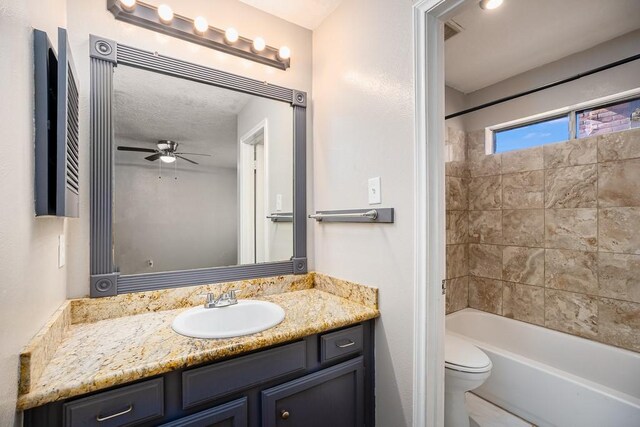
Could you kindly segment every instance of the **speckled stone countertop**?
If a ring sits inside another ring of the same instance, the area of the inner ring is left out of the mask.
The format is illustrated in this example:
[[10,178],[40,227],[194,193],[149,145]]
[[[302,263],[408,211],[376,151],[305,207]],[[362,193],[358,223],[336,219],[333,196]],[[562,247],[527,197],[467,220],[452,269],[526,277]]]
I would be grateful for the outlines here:
[[[21,354],[21,377],[17,409],[22,410],[174,370],[241,354],[378,317],[377,300],[377,289],[363,286],[318,274],[310,274],[305,276],[291,276],[123,295],[101,299],[84,299],[67,301]],[[282,323],[261,333],[229,339],[195,339],[179,335],[172,330],[171,323],[177,314],[201,303],[200,294],[209,290],[218,291],[233,288],[243,290],[241,297],[272,301],[285,309],[286,317]]]

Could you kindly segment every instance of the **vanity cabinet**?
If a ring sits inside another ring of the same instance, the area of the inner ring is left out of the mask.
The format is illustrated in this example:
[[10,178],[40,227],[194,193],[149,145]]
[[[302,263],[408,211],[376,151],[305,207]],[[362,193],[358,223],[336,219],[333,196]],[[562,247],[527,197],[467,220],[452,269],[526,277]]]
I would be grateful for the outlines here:
[[374,427],[374,406],[373,385],[374,371],[373,348],[373,320],[335,330],[309,336],[299,340],[214,362],[169,372],[155,377],[48,404],[25,411],[24,425],[28,427],[59,426],[69,427],[86,426],[112,427],[129,426],[161,426],[268,427]]

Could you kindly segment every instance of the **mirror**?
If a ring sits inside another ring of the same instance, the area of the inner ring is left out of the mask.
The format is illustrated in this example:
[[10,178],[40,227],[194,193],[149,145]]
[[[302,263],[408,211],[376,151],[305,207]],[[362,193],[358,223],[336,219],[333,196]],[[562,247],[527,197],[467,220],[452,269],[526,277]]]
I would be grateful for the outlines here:
[[113,246],[115,269],[124,275],[194,269],[289,260],[293,254],[293,113],[291,104],[119,64],[113,75],[114,170],[113,185]]

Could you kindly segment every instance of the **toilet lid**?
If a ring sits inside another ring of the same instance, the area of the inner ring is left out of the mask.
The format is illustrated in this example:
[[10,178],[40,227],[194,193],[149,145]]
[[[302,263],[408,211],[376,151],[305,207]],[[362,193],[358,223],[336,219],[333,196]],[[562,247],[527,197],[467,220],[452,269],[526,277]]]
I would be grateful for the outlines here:
[[467,341],[457,336],[446,333],[445,336],[445,367],[451,369],[464,372],[473,372],[478,373],[490,371],[492,365],[490,359],[484,352],[474,345]]

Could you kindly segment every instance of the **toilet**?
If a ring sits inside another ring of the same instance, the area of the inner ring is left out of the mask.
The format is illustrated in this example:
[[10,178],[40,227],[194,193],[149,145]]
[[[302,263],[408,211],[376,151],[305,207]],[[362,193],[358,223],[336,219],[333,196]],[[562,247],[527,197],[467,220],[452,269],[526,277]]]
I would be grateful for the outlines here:
[[445,427],[469,427],[469,416],[465,404],[465,392],[479,388],[490,375],[492,364],[488,356],[480,349],[469,342],[458,336],[446,333],[445,338]]

